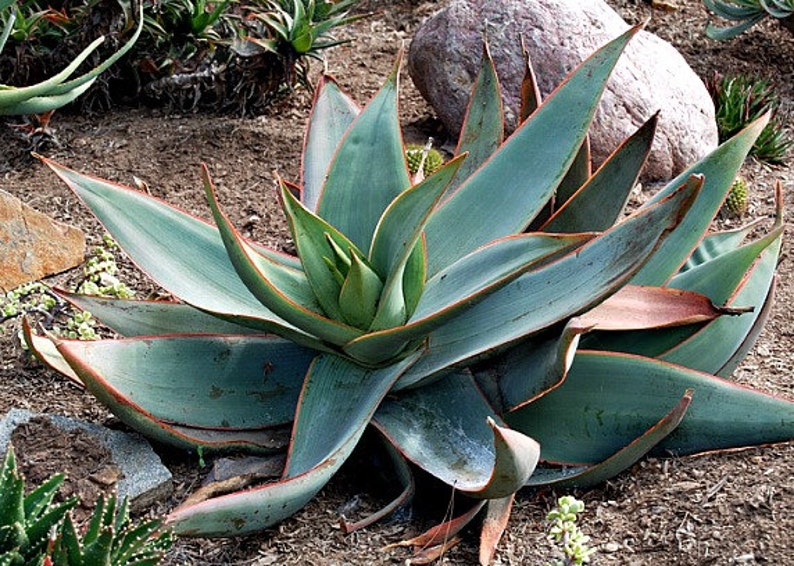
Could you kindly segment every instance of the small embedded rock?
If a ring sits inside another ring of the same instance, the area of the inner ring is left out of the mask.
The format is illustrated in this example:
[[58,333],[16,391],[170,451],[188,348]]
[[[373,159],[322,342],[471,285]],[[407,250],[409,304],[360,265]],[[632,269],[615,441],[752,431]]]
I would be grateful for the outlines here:
[[85,236],[81,230],[54,220],[42,213],[36,211],[9,193],[0,190],[0,290],[9,291],[25,283],[38,280],[44,277],[67,270],[78,265],[83,261],[85,252]]

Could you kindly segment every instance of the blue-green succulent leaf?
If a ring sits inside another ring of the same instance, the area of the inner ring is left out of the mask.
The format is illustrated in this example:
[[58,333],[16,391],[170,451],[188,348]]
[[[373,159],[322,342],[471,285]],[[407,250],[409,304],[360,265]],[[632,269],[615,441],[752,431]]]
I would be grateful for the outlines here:
[[338,297],[339,305],[343,318],[350,324],[358,328],[368,328],[374,319],[383,287],[383,283],[375,272],[371,269],[355,254],[351,254],[351,265]]
[[630,467],[655,447],[676,428],[684,417],[692,399],[692,392],[688,390],[671,411],[641,436],[637,438],[614,454],[601,462],[588,466],[557,466],[543,465],[538,467],[533,475],[526,484],[532,487],[550,487],[558,489],[587,488],[603,482],[617,475]]
[[[322,313],[335,320],[345,320],[339,305],[341,287],[337,271],[329,268],[329,262],[343,268],[350,268],[350,255],[355,255],[360,259],[364,256],[349,239],[324,220],[314,214],[300,203],[282,182],[281,187],[282,201],[294,242],[301,260],[306,278],[313,292],[313,296],[321,307]],[[350,274],[342,272],[346,277]],[[343,265],[339,266],[341,260]]]
[[580,337],[588,329],[580,325],[577,318],[572,318],[558,337],[533,339],[516,344],[475,370],[475,376],[481,388],[490,398],[494,397],[493,405],[498,406],[501,412],[512,410],[530,402],[562,383],[573,360]]
[[500,86],[487,43],[484,43],[480,68],[474,85],[466,114],[459,137],[455,155],[468,154],[467,158],[459,170],[448,190],[451,194],[465,180],[469,177],[497,150],[504,140],[504,118]]
[[358,359],[370,360],[375,364],[384,353],[399,351],[406,343],[423,337],[460,313],[528,271],[578,247],[592,238],[593,234],[560,235],[525,234],[498,240],[471,253],[438,274],[427,282],[415,311],[407,323],[401,326],[367,334],[345,346],[345,351]]
[[471,375],[461,373],[451,375],[421,389],[408,391],[383,401],[373,421],[385,436],[412,462],[456,489],[474,497],[486,499],[504,497],[516,492],[529,478],[537,463],[540,449],[534,440],[498,425],[501,421],[478,390]]
[[118,334],[125,337],[166,335],[171,334],[261,334],[262,332],[212,315],[186,304],[169,301],[160,301],[121,299],[87,295],[60,290],[56,290],[57,294],[81,310],[90,312],[93,316]]
[[714,233],[705,236],[699,245],[681,269],[679,273],[681,273],[717,257],[738,247],[763,220],[760,218],[744,226],[731,230],[727,230]]
[[87,341],[56,341],[57,349],[86,387],[126,424],[151,438],[183,447],[227,448],[244,447],[260,451],[284,446],[283,437],[277,446],[272,446],[270,435],[260,435],[261,430],[291,423],[304,376],[316,352],[275,336],[240,336],[174,335],[163,337],[146,337],[117,340]]
[[302,154],[302,168],[301,201],[309,210],[316,211],[317,206],[331,161],[345,133],[359,112],[358,106],[343,92],[332,78],[324,75],[316,88],[313,108],[304,141],[304,150]]
[[615,151],[602,165],[540,229],[547,232],[605,231],[618,221],[624,210],[632,189],[636,185],[642,168],[650,151],[659,115],[655,115],[618,147]]
[[[83,175],[49,160],[41,158],[92,211],[134,263],[169,292],[195,307],[264,331],[289,332],[296,336],[304,333],[263,306],[250,292],[240,279],[232,265],[217,229],[200,220],[143,193],[124,186]],[[275,258],[287,257],[277,253],[261,254],[260,248],[251,248],[259,255],[291,268],[289,261],[281,262]]]
[[288,459],[283,477],[276,482],[195,503],[186,503],[172,512],[166,520],[176,533],[189,536],[228,536],[260,531],[273,525],[294,514],[319,492],[351,454],[378,406],[401,371],[413,361],[409,359],[381,370],[368,370],[336,356],[322,355],[311,365],[300,396]]
[[521,276],[448,322],[430,335],[424,356],[398,381],[397,388],[410,386],[446,371],[451,367],[468,362],[496,349],[529,336],[590,308],[617,291],[642,264],[686,212],[698,192],[701,180],[693,178],[672,196],[655,207],[638,212],[570,254]]
[[[205,191],[216,223],[228,255],[239,277],[254,296],[270,310],[287,320],[296,327],[331,344],[341,345],[361,335],[363,331],[352,327],[338,320],[327,316],[313,291],[316,287],[312,285],[307,273],[287,267],[257,253],[242,237],[219,206],[213,185],[205,167],[204,172]],[[330,280],[333,276],[323,262],[321,268],[325,270]],[[283,191],[287,199],[293,198],[288,191]]]
[[753,122],[738,134],[723,144],[699,162],[685,171],[652,198],[644,207],[651,206],[666,196],[692,175],[702,175],[704,179],[703,188],[692,208],[673,233],[664,242],[632,280],[632,284],[654,286],[663,285],[677,273],[698,246],[723,202],[738,171],[756,139],[768,122],[770,116],[766,115]]
[[393,70],[383,87],[356,118],[343,138],[331,163],[317,208],[319,216],[343,233],[361,250],[368,250],[378,221],[389,204],[403,191],[411,185],[405,159],[397,107],[398,72],[400,63],[399,58]]
[[441,204],[428,223],[426,232],[429,258],[428,276],[433,276],[465,255],[495,239],[521,232],[549,200],[580,148],[610,73],[626,44],[639,28],[633,28],[589,57],[500,148],[475,173]]
[[690,389],[695,393],[685,418],[672,434],[662,441],[657,450],[684,454],[784,441],[794,438],[794,403],[742,387],[707,374],[653,359],[611,352],[579,351],[564,383],[539,399],[504,417],[510,426],[538,440],[542,447],[541,458],[548,461],[585,464],[603,461],[645,433]]

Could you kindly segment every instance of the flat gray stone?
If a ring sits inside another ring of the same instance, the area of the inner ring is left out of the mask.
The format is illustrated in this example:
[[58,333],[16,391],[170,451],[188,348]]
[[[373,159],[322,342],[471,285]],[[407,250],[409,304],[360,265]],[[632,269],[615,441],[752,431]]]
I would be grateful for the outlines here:
[[123,473],[116,485],[118,496],[129,498],[130,508],[134,510],[143,509],[155,502],[168,497],[173,489],[172,474],[162,463],[147,441],[138,434],[112,430],[103,426],[58,415],[38,414],[22,409],[10,409],[0,421],[0,449],[4,455],[13,432],[18,426],[40,416],[47,418],[55,425],[65,431],[70,431],[80,428],[93,436],[110,451],[114,462]]

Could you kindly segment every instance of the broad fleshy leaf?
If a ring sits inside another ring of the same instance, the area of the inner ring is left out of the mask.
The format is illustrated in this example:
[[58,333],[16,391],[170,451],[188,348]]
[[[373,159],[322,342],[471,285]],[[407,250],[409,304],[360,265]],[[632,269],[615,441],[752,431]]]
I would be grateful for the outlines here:
[[412,251],[430,214],[446,188],[467,158],[464,154],[444,164],[440,169],[420,183],[401,193],[385,210],[376,227],[369,253],[369,259],[374,269],[385,279],[395,272],[403,270],[399,267],[404,265],[408,256]]
[[281,197],[290,228],[306,277],[313,293],[322,308],[323,314],[335,320],[344,320],[339,303],[339,297],[341,286],[328,264],[329,260],[334,264],[334,257],[343,257],[349,268],[351,255],[355,255],[361,260],[364,254],[346,236],[302,205],[281,183]]
[[[230,261],[218,231],[207,223],[200,220],[145,194],[127,187],[75,172],[45,158],[41,158],[91,210],[133,262],[169,292],[197,308],[213,312],[259,330],[274,332],[288,331],[294,335],[305,334],[263,306],[243,284]],[[194,258],[203,258],[197,263]]]
[[86,387],[124,422],[141,433],[166,443],[193,448],[200,446],[214,449],[242,447],[261,451],[284,447],[284,436],[274,445],[272,435],[264,429],[291,423],[304,375],[316,352],[272,336],[201,336],[150,337],[99,341],[56,341],[57,349]]
[[340,144],[328,171],[317,208],[319,216],[343,233],[361,250],[368,250],[378,221],[386,208],[399,194],[411,185],[404,155],[404,150],[397,109],[398,72],[401,60],[400,56],[383,87],[355,119]]
[[794,404],[786,400],[747,389],[707,374],[653,359],[611,352],[579,351],[564,383],[536,401],[506,416],[509,425],[541,442],[543,460],[583,464],[603,461],[646,432],[690,389],[695,393],[684,420],[656,449],[682,454],[784,441],[794,437]]
[[[384,213],[376,229],[370,253],[370,259],[374,268],[385,278],[385,287],[371,330],[379,330],[404,324],[410,313],[404,289],[405,271],[411,255],[421,243],[422,231],[431,212],[463,161],[464,155],[449,162],[422,182],[405,191],[391,203]],[[415,271],[409,273],[411,288],[408,295],[415,295],[419,282],[413,279],[419,275]]]
[[[241,236],[224,212],[219,207],[214,190],[205,167],[204,172],[205,190],[217,225],[229,258],[241,280],[252,294],[269,309],[295,326],[331,344],[340,345],[362,334],[362,331],[325,315],[306,273],[282,265],[257,253]],[[287,198],[293,198],[288,191],[282,191]],[[331,274],[324,264],[322,269]]]
[[497,424],[498,417],[487,403],[470,375],[460,373],[449,375],[419,390],[405,391],[398,396],[386,398],[378,410],[372,423],[413,463],[460,491],[474,497],[487,499],[505,497],[515,492],[528,480],[537,462],[540,449],[534,440]]
[[219,318],[186,304],[169,301],[160,301],[121,299],[87,295],[54,289],[58,295],[79,309],[90,312],[92,316],[123,337],[146,336],[154,336],[172,334],[263,334],[260,331]]
[[609,331],[642,330],[687,325],[714,320],[719,316],[727,314],[738,315],[745,311],[715,306],[707,296],[699,293],[674,288],[627,285],[593,309],[578,317],[581,324],[594,330]]
[[681,269],[679,273],[681,273],[717,257],[740,246],[741,244],[764,219],[760,218],[748,224],[739,228],[718,232],[705,236],[698,247],[693,253]]
[[634,277],[631,282],[637,285],[662,285],[668,281],[677,273],[698,246],[720,208],[741,165],[756,139],[768,122],[770,116],[766,115],[753,122],[738,134],[723,144],[702,160],[682,173],[651,199],[644,207],[651,206],[667,196],[691,175],[702,175],[704,179],[703,188],[689,213],[684,217],[679,225]]
[[531,339],[520,343],[499,354],[481,366],[474,369],[474,374],[480,387],[494,406],[499,408],[501,413],[523,406],[562,383],[573,361],[580,337],[588,329],[580,324],[579,319],[575,317],[567,323],[560,336],[546,339]]
[[603,231],[612,226],[620,217],[624,210],[632,188],[636,185],[642,168],[651,149],[658,120],[657,113],[629,138],[623,142],[592,176],[570,197],[540,229],[549,232]]
[[428,273],[431,277],[461,257],[495,239],[522,231],[551,196],[578,152],[585,136],[600,96],[613,67],[626,44],[639,28],[633,28],[589,57],[500,148],[438,208],[429,222],[426,229],[429,258]]
[[383,289],[383,283],[375,272],[371,269],[355,254],[351,254],[351,265],[338,297],[339,305],[343,319],[357,328],[368,328],[375,318],[380,297]]
[[168,516],[167,522],[177,533],[193,536],[227,536],[232,533],[241,534],[262,530],[294,514],[323,487],[349,456],[363,433],[374,411],[400,373],[413,361],[409,359],[380,370],[368,370],[336,356],[322,355],[315,360],[308,372],[301,393],[292,434],[292,440],[283,478],[277,482],[178,508]]
[[484,41],[480,68],[474,84],[455,152],[456,156],[468,154],[466,161],[462,165],[449,189],[450,193],[455,191],[461,182],[473,174],[498,148],[504,142],[504,118],[500,85],[487,42]]
[[[670,287],[700,293],[710,298],[712,302],[748,311],[765,302],[771,284],[779,248],[782,227],[778,227],[765,237],[724,253],[676,276],[669,283]],[[722,321],[718,319],[705,326],[696,325],[640,332],[593,333],[584,339],[585,348],[620,351],[653,357],[658,357],[680,346],[695,335],[702,335],[697,341],[698,346],[707,345],[708,356],[693,354],[700,370],[716,372],[730,358],[734,356],[736,345],[742,343],[759,313],[747,313]],[[767,259],[759,261],[762,256]]]
[[339,144],[348,128],[360,111],[356,103],[341,90],[335,80],[324,74],[316,87],[313,108],[305,135],[302,156],[301,202],[311,211],[316,211],[317,206],[328,169]]
[[626,470],[655,447],[676,428],[684,417],[692,399],[692,392],[688,390],[671,411],[644,434],[617,452],[600,463],[589,466],[555,466],[539,465],[526,485],[534,487],[573,488],[586,488],[607,480]]
[[766,303],[773,281],[782,242],[782,226],[769,246],[762,251],[759,259],[748,272],[730,299],[729,304],[738,306],[749,305],[756,307],[756,312],[745,314],[738,320],[714,320],[687,339],[679,343],[659,356],[660,359],[710,373],[722,372],[725,365],[743,345],[748,346],[746,339],[755,327],[756,320],[764,311],[761,307]]
[[405,325],[367,334],[345,346],[345,351],[353,357],[377,363],[385,353],[397,352],[408,342],[422,338],[449,320],[528,271],[580,246],[592,238],[592,234],[562,235],[527,234],[500,239],[475,251],[441,272],[427,282],[415,311]]
[[410,386],[497,348],[526,337],[587,309],[617,291],[643,263],[687,210],[698,191],[702,180],[694,178],[657,206],[640,211],[570,254],[538,269],[525,274],[450,321],[430,335],[426,354],[399,380],[397,388]]

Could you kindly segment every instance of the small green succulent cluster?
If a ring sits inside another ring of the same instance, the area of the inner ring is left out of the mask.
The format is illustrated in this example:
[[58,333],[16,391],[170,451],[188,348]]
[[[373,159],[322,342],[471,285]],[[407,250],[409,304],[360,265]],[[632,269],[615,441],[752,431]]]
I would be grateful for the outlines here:
[[[22,314],[39,313],[45,316],[48,321],[47,326],[56,334],[70,339],[93,340],[99,338],[96,329],[96,321],[90,312],[68,308],[65,302],[45,284],[37,281],[24,284],[10,291],[0,298],[0,312],[5,320]],[[99,296],[128,299],[134,297],[134,292],[117,278],[118,267],[115,255],[118,246],[109,234],[104,234],[101,245],[96,246],[94,253],[87,261],[83,270],[84,279],[77,287],[77,292]]]
[[715,76],[707,85],[714,103],[720,142],[726,141],[753,121],[768,113],[772,116],[751,149],[751,154],[761,160],[775,164],[783,163],[794,142],[785,130],[784,123],[777,114],[780,107],[780,100],[769,81],[739,74],[735,75]]
[[572,496],[563,496],[558,499],[557,505],[546,515],[546,520],[549,524],[548,538],[559,546],[565,558],[552,563],[548,566],[579,566],[590,561],[590,558],[597,550],[589,547],[590,537],[584,534],[577,524],[578,515],[584,511],[585,503]]
[[718,40],[725,40],[734,38],[760,21],[768,17],[775,18],[785,28],[794,34],[794,0],[703,0],[703,4],[712,12],[719,17],[737,23],[724,27],[719,27],[709,23],[705,31],[710,38]]
[[25,481],[18,472],[13,448],[9,447],[0,474],[0,566],[155,566],[161,562],[175,538],[168,530],[160,531],[160,521],[152,520],[134,524],[130,520],[126,499],[117,510],[116,496],[100,497],[84,530],[78,531],[69,512],[77,503],[77,497],[71,497],[59,504],[54,501],[65,476],[61,474],[55,475],[25,495]]
[[0,297],[0,303],[3,318],[12,318],[24,312],[39,311],[49,311],[55,307],[59,300],[50,293],[49,287],[40,282],[29,282],[7,292],[4,297]]
[[127,285],[119,280],[117,276],[118,270],[115,253],[118,249],[118,245],[109,234],[104,234],[101,245],[95,247],[94,254],[86,263],[84,270],[85,279],[77,288],[78,293],[129,299],[134,297],[134,291],[130,290]]

